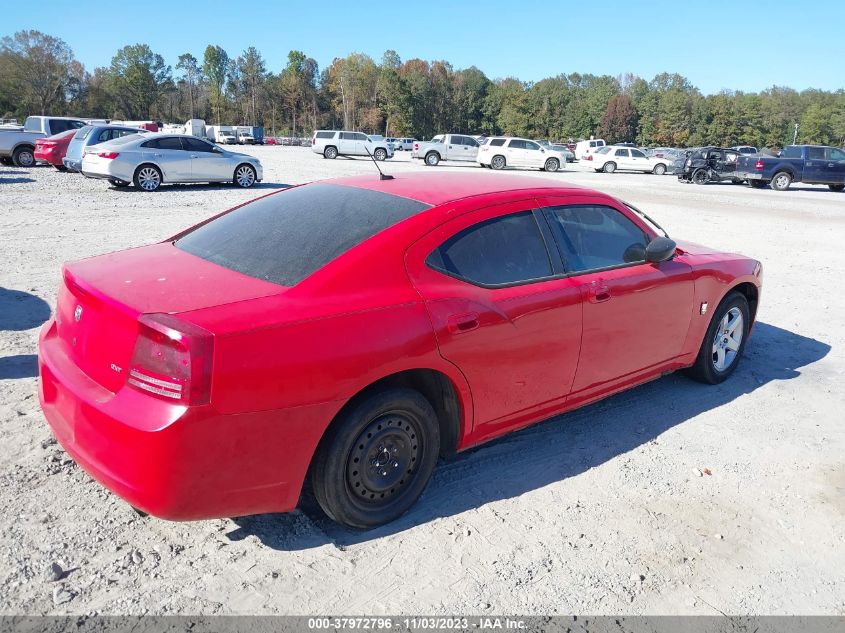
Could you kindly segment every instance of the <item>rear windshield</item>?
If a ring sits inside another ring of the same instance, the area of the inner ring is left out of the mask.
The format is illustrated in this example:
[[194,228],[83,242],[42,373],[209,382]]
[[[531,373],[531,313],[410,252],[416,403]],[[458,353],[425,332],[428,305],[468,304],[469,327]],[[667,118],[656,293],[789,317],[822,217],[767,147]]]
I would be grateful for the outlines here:
[[75,133],[74,139],[85,140],[89,136],[91,132],[94,128],[91,126],[86,126],[80,129]]
[[430,207],[425,204],[405,198],[369,190],[330,184],[313,184],[296,188],[252,202],[199,227],[175,242],[178,248],[214,263],[250,276],[286,286],[293,286],[348,250],[383,230]]

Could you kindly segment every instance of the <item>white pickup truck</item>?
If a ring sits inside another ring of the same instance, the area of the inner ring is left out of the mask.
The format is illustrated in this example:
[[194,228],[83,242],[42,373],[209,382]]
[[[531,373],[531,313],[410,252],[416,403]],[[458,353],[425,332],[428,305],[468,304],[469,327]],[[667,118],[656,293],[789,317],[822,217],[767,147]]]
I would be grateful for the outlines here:
[[429,142],[414,141],[412,149],[412,158],[423,159],[426,165],[435,166],[441,161],[458,161],[475,162],[479,151],[479,144],[474,138],[468,135],[450,134],[435,135]]
[[37,139],[46,137],[72,129],[79,129],[87,124],[83,121],[75,118],[44,116],[29,116],[26,120],[22,130],[0,130],[0,160],[4,165],[13,164],[19,167],[31,167],[35,165],[34,151]]

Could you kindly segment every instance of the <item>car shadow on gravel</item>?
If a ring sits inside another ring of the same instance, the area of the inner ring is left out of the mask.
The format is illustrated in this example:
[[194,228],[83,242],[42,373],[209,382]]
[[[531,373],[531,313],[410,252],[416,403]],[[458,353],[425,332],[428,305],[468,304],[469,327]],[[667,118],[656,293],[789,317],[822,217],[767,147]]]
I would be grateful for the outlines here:
[[[24,177],[7,177],[8,173],[0,173],[0,185],[7,184],[21,184],[35,182],[34,178]],[[25,172],[18,172],[21,173],[27,173]]]
[[732,377],[721,385],[707,386],[674,374],[504,437],[440,463],[425,493],[407,514],[392,523],[370,531],[353,531],[330,521],[316,507],[312,496],[306,492],[302,511],[289,514],[272,514],[234,518],[239,527],[226,535],[233,541],[253,535],[270,548],[288,551],[302,550],[331,543],[340,548],[398,533],[441,517],[450,516],[502,499],[513,497],[580,474],[652,441],[670,428],[689,421],[700,413],[720,407],[773,381],[789,380],[800,375],[800,369],[825,358],[831,348],[829,344],[759,321],[747,346],[745,356]]
[[49,318],[51,313],[50,306],[41,298],[27,292],[0,287],[0,331],[12,330],[17,331],[28,330],[40,326]]
[[33,354],[19,355],[0,357],[0,380],[16,379],[37,377],[38,373],[37,355]]

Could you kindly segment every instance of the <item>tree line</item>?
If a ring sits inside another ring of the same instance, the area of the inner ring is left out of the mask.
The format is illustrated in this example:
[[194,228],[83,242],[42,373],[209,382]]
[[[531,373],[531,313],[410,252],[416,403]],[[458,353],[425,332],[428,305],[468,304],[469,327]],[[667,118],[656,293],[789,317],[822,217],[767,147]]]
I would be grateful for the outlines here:
[[748,145],[777,148],[796,140],[800,143],[845,144],[845,91],[797,90],[777,85],[758,93],[727,91],[705,95],[686,78],[676,73],[662,73],[649,80],[630,74],[616,76],[570,73],[528,83],[517,78],[491,79],[476,67],[456,69],[447,61],[401,60],[396,52],[388,49],[379,61],[358,52],[336,59],[324,70],[302,51],[291,51],[283,68],[269,69],[260,51],[250,46],[235,57],[218,45],[209,45],[200,55],[185,51],[172,67],[146,44],[126,45],[115,53],[109,66],[86,70],[64,40],[36,31],[22,31],[0,39],[0,111],[7,118],[39,114],[69,115],[130,120],[163,120],[175,123],[198,117],[217,124],[260,125],[275,136],[308,136],[314,128],[339,128],[424,139],[445,131],[475,134],[504,134],[567,141],[597,136],[612,142],[633,141],[645,146]]

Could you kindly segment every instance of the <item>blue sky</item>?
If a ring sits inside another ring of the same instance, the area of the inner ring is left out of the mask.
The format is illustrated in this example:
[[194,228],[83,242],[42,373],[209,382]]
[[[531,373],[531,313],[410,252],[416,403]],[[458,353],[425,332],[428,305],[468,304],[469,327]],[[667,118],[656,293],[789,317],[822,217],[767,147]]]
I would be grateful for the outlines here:
[[402,58],[446,59],[457,69],[475,65],[492,78],[511,76],[533,81],[563,73],[575,72],[617,75],[629,71],[649,79],[661,71],[682,73],[706,94],[725,89],[757,91],[775,84],[801,89],[810,88],[833,90],[845,87],[845,69],[838,32],[845,21],[845,0],[788,0],[684,1],[664,2],[641,0],[570,1],[492,0],[371,0],[358,2],[334,0],[251,2],[152,0],[130,4],[114,0],[41,0],[36,5],[19,1],[3,7],[0,17],[0,37],[22,29],[36,29],[65,39],[88,70],[108,64],[115,51],[123,45],[145,42],[174,66],[180,53],[190,52],[200,59],[207,43],[220,44],[233,57],[252,44],[261,51],[273,71],[281,70],[289,50],[298,49],[317,60],[322,69],[334,59],[352,52],[363,52],[379,60],[384,50],[393,47]]

